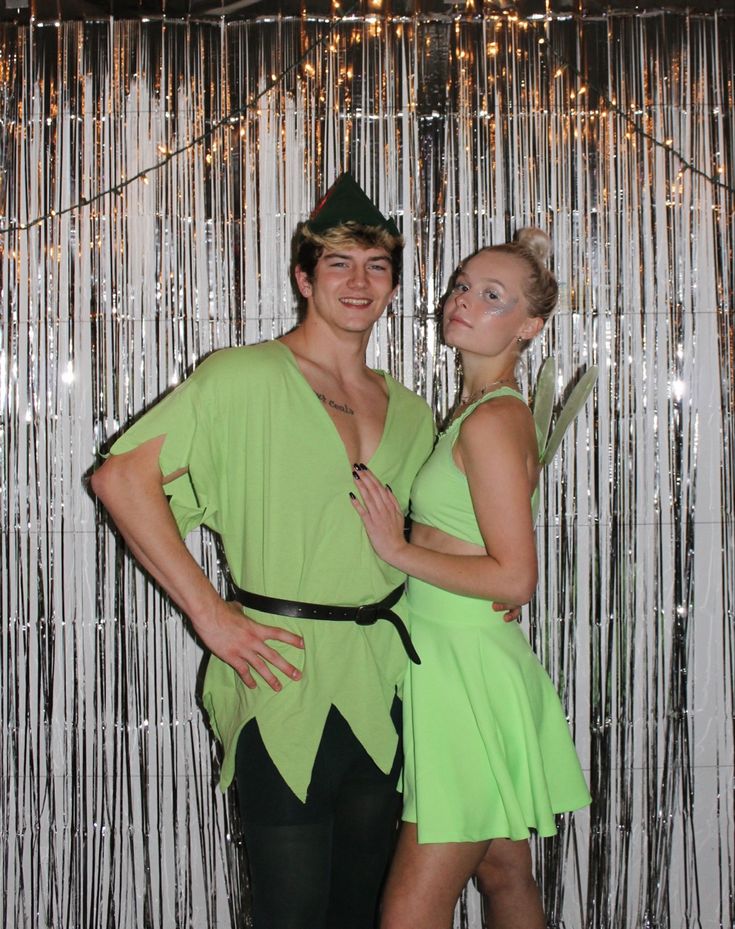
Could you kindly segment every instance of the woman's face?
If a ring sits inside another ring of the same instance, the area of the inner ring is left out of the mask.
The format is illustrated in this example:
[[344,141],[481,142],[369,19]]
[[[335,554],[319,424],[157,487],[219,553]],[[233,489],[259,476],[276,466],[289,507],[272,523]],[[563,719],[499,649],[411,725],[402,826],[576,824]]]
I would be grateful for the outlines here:
[[480,354],[494,356],[501,354],[519,339],[530,339],[540,330],[542,321],[529,315],[529,307],[522,288],[529,270],[523,259],[504,252],[484,251],[471,258],[457,273],[451,292],[444,305],[443,318],[443,332],[446,345]]

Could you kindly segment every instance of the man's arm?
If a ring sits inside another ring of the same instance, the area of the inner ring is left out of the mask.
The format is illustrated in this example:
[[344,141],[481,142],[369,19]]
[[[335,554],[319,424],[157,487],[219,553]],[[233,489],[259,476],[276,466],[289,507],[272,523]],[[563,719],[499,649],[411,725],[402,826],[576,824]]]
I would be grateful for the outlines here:
[[239,606],[221,598],[182,541],[162,486],[182,474],[160,475],[159,456],[165,435],[145,442],[131,451],[109,457],[90,479],[91,488],[104,505],[137,561],[144,567],[189,618],[197,634],[210,650],[239,674],[247,687],[257,687],[253,672],[257,672],[275,691],[281,690],[281,685],[268,665],[273,665],[290,678],[300,679],[301,673],[265,642],[272,639],[302,648],[304,639],[286,630],[261,624],[247,617]]

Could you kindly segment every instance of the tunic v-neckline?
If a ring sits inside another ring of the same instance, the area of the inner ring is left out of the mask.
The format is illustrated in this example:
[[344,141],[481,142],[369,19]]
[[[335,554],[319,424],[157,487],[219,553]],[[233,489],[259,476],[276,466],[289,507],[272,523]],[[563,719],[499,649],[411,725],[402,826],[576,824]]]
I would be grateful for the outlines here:
[[[311,401],[318,406],[321,416],[325,417],[329,424],[331,433],[335,438],[351,471],[355,462],[350,461],[345,443],[333,419],[324,407],[315,390],[309,382],[298,363],[295,353],[282,340],[274,339],[274,344],[279,345],[285,352],[289,362],[302,385],[306,388],[311,396]],[[370,465],[375,461],[385,444],[386,437],[392,424],[394,402],[393,379],[384,371],[380,369],[371,369],[382,377],[387,389],[387,406],[380,438],[376,447],[366,463]]]

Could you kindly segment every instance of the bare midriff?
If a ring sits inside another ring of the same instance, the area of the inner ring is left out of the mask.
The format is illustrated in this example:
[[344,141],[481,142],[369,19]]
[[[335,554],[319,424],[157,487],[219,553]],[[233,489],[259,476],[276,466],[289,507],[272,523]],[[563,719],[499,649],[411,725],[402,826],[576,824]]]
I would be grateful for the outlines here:
[[419,546],[446,554],[459,555],[470,555],[483,556],[488,553],[484,547],[458,538],[436,528],[420,523],[413,523],[411,530],[411,542]]

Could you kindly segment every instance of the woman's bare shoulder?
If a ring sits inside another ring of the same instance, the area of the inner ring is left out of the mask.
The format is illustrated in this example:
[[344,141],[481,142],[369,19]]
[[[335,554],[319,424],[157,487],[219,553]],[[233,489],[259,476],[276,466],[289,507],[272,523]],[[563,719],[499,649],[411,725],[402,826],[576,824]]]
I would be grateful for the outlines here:
[[498,441],[505,442],[511,440],[527,442],[531,437],[535,439],[535,428],[532,414],[528,406],[518,397],[505,395],[491,399],[481,404],[467,416],[461,425],[459,439],[461,444],[489,441]]

